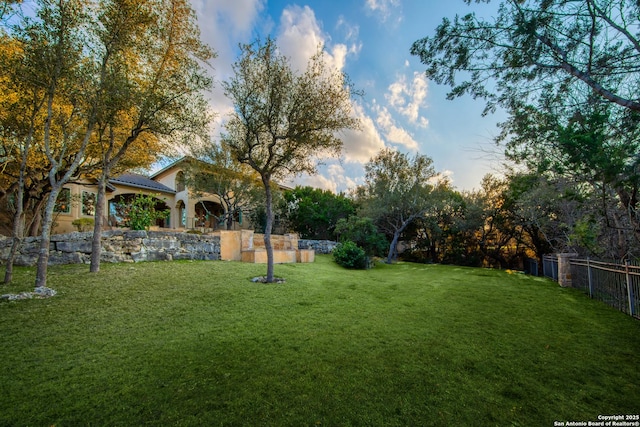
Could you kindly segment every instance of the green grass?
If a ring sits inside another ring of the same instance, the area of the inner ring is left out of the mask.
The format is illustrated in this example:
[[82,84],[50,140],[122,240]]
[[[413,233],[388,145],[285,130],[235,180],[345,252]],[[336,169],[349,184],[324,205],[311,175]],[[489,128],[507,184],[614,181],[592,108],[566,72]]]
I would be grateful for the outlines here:
[[[344,270],[322,255],[314,264],[278,265],[275,273],[288,279],[281,285],[250,283],[250,278],[264,274],[265,267],[231,262],[179,262],[103,265],[100,274],[90,274],[86,265],[50,267],[48,285],[60,293],[51,299],[0,303],[0,426],[256,425],[279,426],[553,425],[554,421],[596,420],[599,414],[638,414],[640,406],[640,322],[571,290],[544,279],[492,270],[403,263],[362,271]],[[32,289],[34,270],[17,268],[15,284],[0,289],[0,294]]]

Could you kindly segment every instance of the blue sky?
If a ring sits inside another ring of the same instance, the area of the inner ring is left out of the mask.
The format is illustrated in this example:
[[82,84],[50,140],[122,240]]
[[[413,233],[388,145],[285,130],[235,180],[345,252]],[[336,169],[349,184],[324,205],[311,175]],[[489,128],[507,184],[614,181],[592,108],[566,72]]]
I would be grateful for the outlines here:
[[495,5],[466,5],[463,0],[431,1],[407,0],[309,0],[304,2],[256,0],[191,0],[197,14],[203,40],[217,52],[218,56],[212,63],[214,77],[218,82],[211,94],[211,106],[217,115],[212,134],[215,141],[233,105],[223,95],[220,83],[231,76],[231,66],[238,56],[238,43],[247,42],[270,35],[277,40],[280,49],[297,68],[302,69],[319,44],[324,44],[330,64],[348,73],[356,88],[364,90],[364,96],[354,100],[353,111],[360,118],[362,130],[343,133],[344,153],[340,159],[326,159],[317,176],[299,176],[288,184],[310,185],[335,191],[343,191],[363,183],[363,165],[383,147],[389,147],[412,154],[419,153],[432,157],[436,170],[448,176],[458,190],[469,190],[479,187],[481,178],[487,173],[496,173],[500,167],[501,158],[492,140],[497,133],[496,122],[505,118],[499,114],[481,118],[484,102],[465,97],[452,101],[445,100],[448,87],[439,86],[424,77],[424,66],[409,53],[412,42],[425,36],[431,36],[443,17],[453,18],[457,14],[462,15],[474,10],[483,15],[490,15]]

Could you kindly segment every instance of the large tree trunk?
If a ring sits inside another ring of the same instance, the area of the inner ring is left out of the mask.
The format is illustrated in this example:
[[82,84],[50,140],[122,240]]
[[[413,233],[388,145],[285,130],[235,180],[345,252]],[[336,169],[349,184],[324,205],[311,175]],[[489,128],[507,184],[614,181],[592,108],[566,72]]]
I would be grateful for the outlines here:
[[95,209],[94,226],[92,241],[92,246],[90,262],[90,272],[94,273],[99,272],[100,268],[101,246],[101,235],[102,231],[106,196],[106,186],[107,178],[110,173],[109,169],[105,166],[98,181],[98,190]]
[[267,253],[267,269],[266,282],[270,283],[274,282],[274,255],[271,240],[271,236],[273,225],[272,195],[269,177],[263,177],[262,181],[265,187],[266,203],[265,207],[266,209],[266,221],[264,237],[265,248]]
[[386,262],[387,264],[391,264],[397,252],[397,245],[400,237],[402,233],[406,228],[414,219],[418,218],[418,216],[411,216],[405,220],[398,229],[394,230],[394,235],[392,241],[390,245],[389,251]]
[[47,272],[50,248],[50,243],[51,229],[53,221],[53,212],[58,195],[61,189],[61,184],[53,186],[53,187],[47,201],[44,213],[38,259],[37,264],[35,287],[42,287],[46,286],[47,278]]
[[401,232],[401,230],[396,230],[393,237],[389,250],[386,262],[387,264],[391,264],[392,263],[395,256],[395,254],[397,250],[397,246]]

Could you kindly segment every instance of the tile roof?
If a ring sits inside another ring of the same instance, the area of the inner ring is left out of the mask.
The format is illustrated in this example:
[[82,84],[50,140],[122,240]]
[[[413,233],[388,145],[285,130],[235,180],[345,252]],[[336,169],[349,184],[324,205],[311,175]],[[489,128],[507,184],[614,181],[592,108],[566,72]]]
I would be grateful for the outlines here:
[[145,176],[137,174],[127,173],[119,176],[115,178],[110,179],[110,184],[117,184],[149,190],[157,191],[159,192],[175,194],[176,191],[164,185]]

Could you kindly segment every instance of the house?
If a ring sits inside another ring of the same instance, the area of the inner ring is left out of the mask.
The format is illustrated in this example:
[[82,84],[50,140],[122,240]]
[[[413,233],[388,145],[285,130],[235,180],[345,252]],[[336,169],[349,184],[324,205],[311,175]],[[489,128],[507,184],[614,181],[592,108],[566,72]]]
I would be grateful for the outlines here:
[[[155,228],[179,231],[193,229],[205,232],[226,228],[226,224],[221,224],[219,220],[224,212],[224,208],[218,196],[211,194],[196,195],[185,186],[184,171],[189,158],[182,158],[155,173],[149,177],[132,173],[126,173],[109,180],[106,193],[108,218],[105,218],[105,228],[123,226],[124,222],[119,207],[125,205],[138,194],[151,195],[157,199],[156,210],[169,210],[169,217],[157,220]],[[93,218],[95,214],[95,206],[97,195],[97,185],[89,183],[70,183],[65,185],[58,199],[55,211],[53,232],[60,234],[78,230],[72,221],[82,218]],[[246,229],[253,226],[240,214],[234,221],[233,226],[235,230]]]

